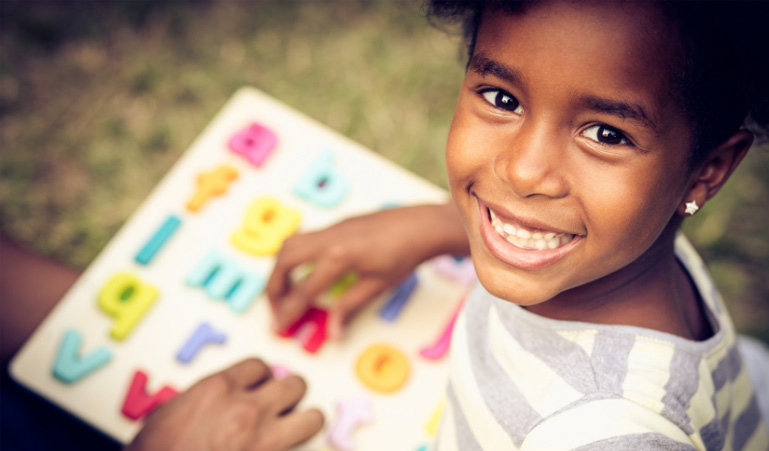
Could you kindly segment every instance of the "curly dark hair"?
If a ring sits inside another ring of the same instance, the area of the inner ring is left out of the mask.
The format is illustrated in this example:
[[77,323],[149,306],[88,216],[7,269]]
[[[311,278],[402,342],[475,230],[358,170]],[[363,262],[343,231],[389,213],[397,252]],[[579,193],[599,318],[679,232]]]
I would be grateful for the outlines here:
[[[738,1],[656,1],[670,23],[678,27],[683,52],[674,87],[680,98],[685,112],[695,126],[695,138],[690,157],[690,165],[695,166],[704,162],[711,150],[743,126],[754,132],[758,138],[766,139],[769,126],[769,25],[769,2]],[[513,15],[522,13],[537,0],[430,0],[427,6],[427,18],[436,26],[459,25],[467,47],[468,60],[473,54],[478,26],[484,8],[492,8]]]

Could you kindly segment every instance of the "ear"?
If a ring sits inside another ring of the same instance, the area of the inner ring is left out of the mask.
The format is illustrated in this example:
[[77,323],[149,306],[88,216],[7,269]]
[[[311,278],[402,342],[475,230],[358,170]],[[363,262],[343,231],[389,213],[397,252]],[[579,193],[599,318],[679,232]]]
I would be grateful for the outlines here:
[[697,207],[701,207],[720,190],[747,153],[753,141],[754,135],[749,130],[739,130],[712,151],[702,166],[695,170],[692,183],[687,191],[681,204],[678,208],[678,213],[682,216],[695,213],[687,211],[687,203],[696,202]]

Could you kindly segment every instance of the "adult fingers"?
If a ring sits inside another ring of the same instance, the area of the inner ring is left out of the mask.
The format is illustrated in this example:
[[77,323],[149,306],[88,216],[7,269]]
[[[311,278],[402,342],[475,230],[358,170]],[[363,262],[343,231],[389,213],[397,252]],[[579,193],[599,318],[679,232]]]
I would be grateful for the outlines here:
[[307,387],[306,382],[300,377],[296,375],[290,375],[282,379],[271,379],[262,385],[256,390],[254,390],[252,396],[261,405],[265,406],[270,414],[277,415],[284,413],[292,409],[299,403],[306,393]]
[[243,388],[252,388],[264,382],[271,377],[271,371],[267,365],[261,360],[256,358],[248,358],[224,370],[221,374],[236,387]]
[[282,299],[278,302],[274,309],[276,324],[279,330],[285,329],[299,319],[313,301],[337,280],[344,275],[348,268],[344,261],[340,259],[326,257],[321,260],[306,278],[294,286],[292,290]]
[[330,310],[327,325],[327,332],[330,338],[338,340],[342,339],[344,325],[357,310],[383,292],[388,287],[381,279],[375,278],[363,278],[345,292],[334,306]]
[[322,413],[317,409],[309,409],[304,411],[292,412],[279,418],[269,434],[263,434],[256,438],[249,449],[254,451],[258,450],[269,449],[281,450],[290,448],[300,444],[308,440],[321,430],[324,424],[324,418]]

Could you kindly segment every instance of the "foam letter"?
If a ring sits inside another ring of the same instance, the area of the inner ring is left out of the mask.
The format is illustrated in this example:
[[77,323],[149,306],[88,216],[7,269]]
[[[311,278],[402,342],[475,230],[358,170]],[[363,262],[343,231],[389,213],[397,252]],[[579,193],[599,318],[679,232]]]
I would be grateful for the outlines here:
[[158,294],[158,290],[153,286],[144,284],[136,277],[127,273],[119,273],[112,277],[102,289],[98,298],[98,303],[104,311],[115,318],[115,322],[110,334],[115,340],[121,340],[125,338],[154,302]]
[[471,259],[466,257],[456,257],[449,255],[443,255],[433,259],[433,266],[438,273],[460,284],[467,286],[473,285],[477,280],[477,276]]
[[379,312],[379,316],[386,321],[393,322],[397,318],[418,285],[418,279],[415,273],[411,273],[395,290],[392,296]]
[[360,426],[369,423],[374,420],[374,415],[370,400],[362,397],[357,397],[338,402],[337,408],[338,417],[335,422],[331,427],[327,436],[329,442],[336,449],[340,451],[351,451],[355,449],[354,443],[352,439],[353,432]]
[[71,384],[103,366],[110,361],[112,354],[105,346],[95,350],[87,356],[80,358],[79,351],[81,346],[82,338],[80,333],[74,329],[70,329],[65,334],[62,340],[53,368],[53,375],[58,379],[66,383]]
[[253,302],[258,294],[262,292],[266,283],[264,278],[255,273],[250,273],[243,270],[233,261],[222,256],[219,252],[212,250],[206,256],[196,267],[186,280],[188,285],[205,287],[206,291],[210,297],[227,301],[232,309],[238,313],[244,312]]
[[178,228],[182,221],[176,215],[170,215],[162,225],[144,246],[136,256],[135,260],[142,265],[146,265],[153,259],[156,254]]
[[431,436],[435,436],[437,432],[443,412],[445,404],[445,399],[441,399],[439,403],[428,421],[425,427],[426,432]]
[[181,349],[177,354],[177,360],[183,363],[188,363],[193,359],[203,346],[209,343],[213,343],[222,344],[226,342],[227,336],[226,334],[214,330],[209,324],[204,322],[196,329]]
[[428,359],[435,360],[442,358],[449,349],[454,325],[464,302],[464,298],[452,314],[447,324],[435,342],[427,346],[423,347],[420,351],[420,355]]
[[305,171],[294,187],[294,193],[303,198],[321,207],[328,208],[332,207],[341,202],[347,193],[348,189],[348,181],[344,174],[337,170],[334,166],[334,158],[332,152],[325,152]]
[[337,299],[350,289],[358,280],[358,276],[355,272],[350,272],[345,274],[334,282],[328,289],[328,293],[333,299]]
[[283,206],[277,200],[267,197],[263,197],[253,203],[246,214],[243,228],[235,232],[231,238],[234,245],[247,252],[257,255],[271,255],[277,252],[286,238],[295,232],[301,217],[297,211]]
[[251,164],[257,167],[261,167],[268,156],[271,154],[277,143],[277,135],[269,129],[257,123],[252,123],[250,126],[235,133],[230,139],[228,143],[230,150],[245,157]]
[[385,393],[393,392],[401,387],[408,377],[409,371],[409,364],[407,358],[398,350],[388,345],[378,344],[370,347],[361,355],[356,365],[356,372],[360,380],[367,386],[373,390]]
[[300,319],[284,331],[278,333],[284,337],[290,337],[294,336],[301,342],[304,349],[311,353],[316,353],[327,338],[327,311],[320,309],[311,306]]
[[[329,309],[351,288],[358,282],[359,276],[353,272],[349,272],[344,274],[333,282],[328,288],[315,299],[315,306],[322,309]],[[297,284],[306,279],[314,270],[314,265],[310,263],[305,263],[291,271],[291,277],[292,283]]]
[[148,377],[143,371],[137,370],[133,377],[123,405],[121,411],[125,416],[133,420],[136,420],[146,415],[161,405],[170,400],[177,395],[177,391],[171,387],[165,386],[153,395],[147,395],[145,388]]
[[238,177],[238,172],[230,166],[222,165],[213,171],[200,174],[197,179],[198,189],[187,205],[187,209],[193,212],[198,211],[211,197],[225,193],[230,182]]
[[271,366],[271,371],[273,375],[274,378],[278,380],[283,379],[287,377],[293,373],[287,368],[281,365],[273,365],[275,366]]

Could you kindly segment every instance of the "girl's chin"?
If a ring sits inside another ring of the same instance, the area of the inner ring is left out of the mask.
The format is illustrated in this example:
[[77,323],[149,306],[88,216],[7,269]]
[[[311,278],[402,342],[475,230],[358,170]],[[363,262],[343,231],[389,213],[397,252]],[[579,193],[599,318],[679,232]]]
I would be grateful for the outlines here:
[[[478,271],[478,277],[480,282],[489,293],[498,298],[518,305],[524,307],[540,304],[549,300],[558,295],[558,293],[552,291],[554,285],[548,280],[532,280],[529,278],[521,278],[507,271],[502,274],[488,274],[483,271]],[[481,263],[476,267],[483,267]]]

